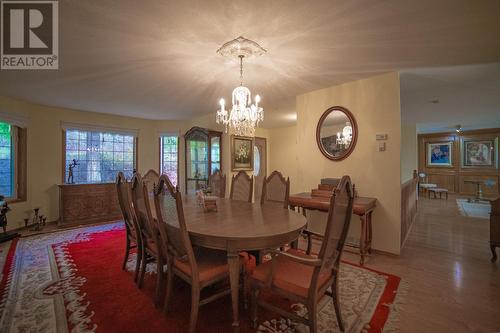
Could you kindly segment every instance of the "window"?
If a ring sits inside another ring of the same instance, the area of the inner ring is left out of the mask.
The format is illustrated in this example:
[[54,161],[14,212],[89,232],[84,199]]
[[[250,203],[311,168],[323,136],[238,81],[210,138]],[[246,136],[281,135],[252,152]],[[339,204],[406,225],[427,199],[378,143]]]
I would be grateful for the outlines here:
[[[67,129],[65,137],[65,166],[65,183],[99,183],[114,182],[119,171],[123,171],[127,178],[131,178],[136,164],[136,146],[135,137],[131,135],[74,129]],[[73,179],[70,179],[70,169],[72,169]]]
[[254,177],[257,177],[259,175],[260,171],[260,152],[257,146],[258,145],[254,145],[254,168],[253,173]]
[[9,124],[4,122],[0,122],[0,195],[1,195],[7,198],[11,198],[15,196],[14,189],[14,147],[13,143],[12,134],[13,127]]
[[178,136],[162,136],[160,139],[160,147],[161,151],[160,156],[161,161],[160,170],[161,173],[167,175],[170,180],[175,187],[178,183]]
[[19,127],[9,122],[0,120],[0,195],[4,196],[9,202],[16,201],[22,201],[26,200],[26,128]]

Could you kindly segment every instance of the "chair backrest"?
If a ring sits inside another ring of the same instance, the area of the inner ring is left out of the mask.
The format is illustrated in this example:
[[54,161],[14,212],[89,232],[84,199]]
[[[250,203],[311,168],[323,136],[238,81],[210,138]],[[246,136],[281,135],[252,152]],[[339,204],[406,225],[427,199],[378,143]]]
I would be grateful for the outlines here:
[[288,203],[290,187],[290,182],[289,178],[285,178],[280,172],[275,170],[266,178],[264,178],[263,182],[261,200],[261,205],[267,202],[276,203],[283,203],[284,208],[288,208]]
[[226,175],[223,175],[220,170],[216,170],[213,174],[209,176],[209,186],[212,192],[212,195],[222,198],[225,198],[226,182]]
[[232,176],[231,188],[230,195],[230,199],[235,200],[252,202],[253,186],[253,182],[254,180],[253,175],[249,176],[245,171],[239,171],[237,174]]
[[130,183],[128,183],[125,176],[123,172],[119,172],[116,178],[116,185],[119,205],[122,213],[126,228],[128,232],[135,232],[136,228],[134,218],[132,204],[130,197]]
[[162,175],[159,179],[159,183],[154,192],[154,200],[159,232],[162,244],[166,245],[169,255],[179,259],[187,259],[191,267],[194,276],[197,266],[188,231],[186,225],[183,209],[182,198],[180,191],[174,187],[166,175]]
[[159,173],[152,169],[151,169],[146,172],[142,178],[143,183],[145,184],[149,193],[152,193],[154,190],[154,186],[158,184],[159,180]]
[[131,182],[131,190],[133,206],[137,222],[137,225],[143,235],[147,238],[153,238],[157,235],[155,224],[151,213],[148,190],[142,179],[141,175],[137,171],[134,175]]
[[418,174],[420,184],[421,183],[428,183],[427,174],[424,172],[419,172]]
[[312,286],[315,291],[318,286],[318,281],[320,273],[330,270],[338,270],[340,259],[348,232],[353,209],[354,189],[349,176],[343,176],[340,182],[337,186],[330,200],[330,205],[325,235],[318,257],[322,262],[321,266],[315,268],[313,273]]

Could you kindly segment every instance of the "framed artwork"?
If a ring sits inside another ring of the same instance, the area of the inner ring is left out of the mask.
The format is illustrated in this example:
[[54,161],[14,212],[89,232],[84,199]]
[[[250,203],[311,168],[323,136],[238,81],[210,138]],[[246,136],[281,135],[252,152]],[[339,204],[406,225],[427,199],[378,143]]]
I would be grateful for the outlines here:
[[475,167],[496,168],[498,159],[497,153],[498,149],[497,150],[498,144],[497,139],[468,139],[464,138],[462,142],[462,167]]
[[452,154],[453,148],[453,141],[448,141],[450,142],[445,142],[427,143],[427,167],[453,167],[453,158]]
[[232,171],[240,171],[238,170],[253,171],[253,162],[254,142],[253,138],[248,137],[234,136],[234,134],[231,138],[231,161]]

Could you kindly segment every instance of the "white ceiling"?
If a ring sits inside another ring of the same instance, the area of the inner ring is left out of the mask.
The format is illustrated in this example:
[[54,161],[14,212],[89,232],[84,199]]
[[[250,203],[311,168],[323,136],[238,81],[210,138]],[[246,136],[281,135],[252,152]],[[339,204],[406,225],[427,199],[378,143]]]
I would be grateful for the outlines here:
[[153,119],[184,119],[215,112],[220,96],[227,98],[238,81],[238,66],[227,62],[214,52],[225,42],[241,35],[259,42],[269,53],[245,65],[245,82],[252,92],[262,95],[262,105],[266,111],[265,127],[279,126],[294,122],[295,95],[313,90],[369,76],[376,73],[409,68],[494,62],[500,60],[500,1],[496,0],[396,0],[384,1],[362,0],[338,0],[208,1],[60,0],[60,69],[56,71],[0,71],[0,94],[49,105]]
[[407,123],[416,123],[418,131],[422,133],[452,131],[460,124],[464,130],[500,127],[500,62],[490,64],[416,69],[401,72],[401,90],[402,122]]

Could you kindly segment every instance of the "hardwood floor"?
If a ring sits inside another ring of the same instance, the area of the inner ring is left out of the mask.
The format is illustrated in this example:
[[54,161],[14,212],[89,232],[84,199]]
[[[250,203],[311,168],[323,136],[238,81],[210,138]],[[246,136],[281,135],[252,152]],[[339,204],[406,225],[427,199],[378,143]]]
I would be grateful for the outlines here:
[[[400,256],[394,257],[374,254],[365,266],[400,276],[409,283],[410,289],[401,312],[400,321],[401,332],[500,332],[500,260],[495,263],[490,263],[491,253],[489,247],[489,220],[465,217],[459,214],[455,196],[450,195],[449,200],[429,199],[422,198],[419,202],[419,210],[417,218]],[[356,260],[356,255],[346,254],[346,260]]]

